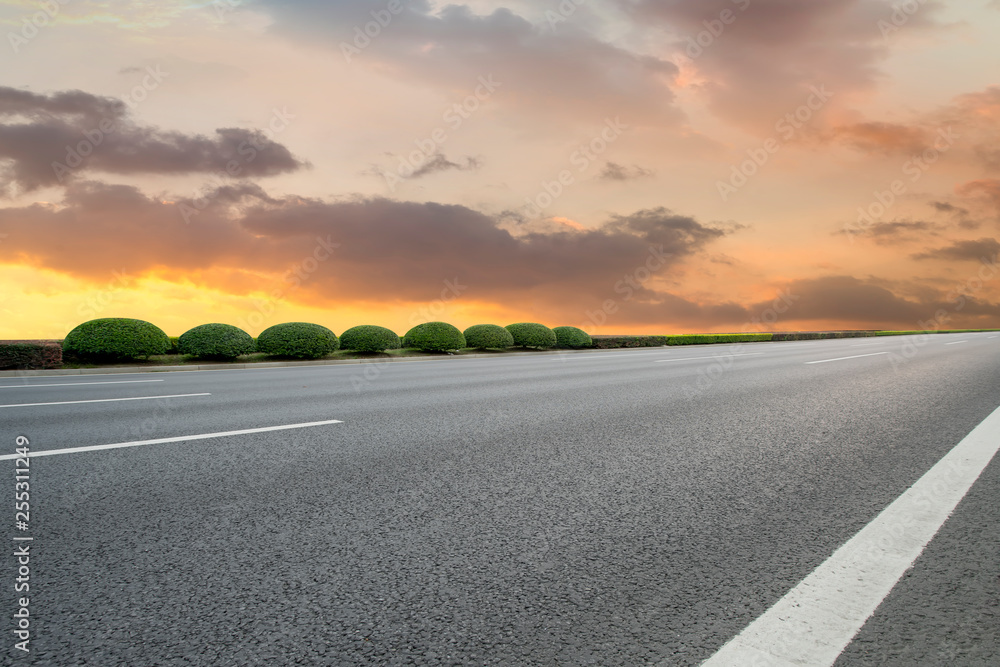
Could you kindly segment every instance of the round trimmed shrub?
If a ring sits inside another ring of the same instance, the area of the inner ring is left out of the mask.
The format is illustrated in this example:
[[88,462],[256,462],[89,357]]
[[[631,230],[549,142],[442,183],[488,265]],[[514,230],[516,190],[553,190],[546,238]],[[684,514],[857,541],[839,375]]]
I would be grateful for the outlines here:
[[297,322],[274,325],[262,332],[257,339],[257,350],[268,355],[306,359],[314,359],[323,357],[339,349],[340,341],[330,329],[317,324]]
[[589,348],[593,346],[592,338],[585,332],[578,328],[569,326],[555,327],[552,331],[555,333],[558,347],[565,348]]
[[180,335],[177,347],[180,354],[209,359],[220,359],[231,360],[240,356],[253,353],[256,349],[256,343],[250,335],[241,329],[232,325],[217,323],[199,325]]
[[541,324],[535,323],[516,323],[505,327],[512,335],[516,346],[538,348],[551,348],[556,346],[557,341],[555,333],[549,328]]
[[442,322],[430,322],[415,326],[405,335],[403,343],[406,348],[415,348],[425,351],[433,351],[442,352],[462,349],[466,347],[466,340],[462,332],[453,325]]
[[466,345],[471,348],[482,349],[506,349],[514,346],[514,340],[512,334],[506,329],[498,325],[489,324],[473,325],[465,330],[464,334],[466,341]]
[[342,349],[358,352],[383,352],[387,350],[393,350],[400,349],[401,345],[400,336],[391,330],[380,326],[370,325],[358,325],[344,332],[341,336]]
[[170,344],[169,338],[160,328],[146,321],[126,318],[101,318],[82,323],[71,331],[63,341],[63,352],[83,358],[114,360],[144,359],[152,355],[163,354],[169,350]]

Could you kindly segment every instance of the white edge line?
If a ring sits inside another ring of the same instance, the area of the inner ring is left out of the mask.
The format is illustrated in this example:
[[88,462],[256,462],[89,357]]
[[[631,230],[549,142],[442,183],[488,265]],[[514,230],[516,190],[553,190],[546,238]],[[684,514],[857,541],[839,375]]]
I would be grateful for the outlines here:
[[844,360],[854,359],[868,357],[884,355],[889,354],[889,352],[878,352],[880,353],[875,353],[843,357],[832,359],[828,359],[808,362],[804,362],[808,365],[826,363]]
[[83,386],[127,384],[164,382],[163,378],[153,380],[114,381],[110,382],[84,382],[41,384],[9,385],[0,386],[0,389],[35,388],[44,387],[62,387]]
[[5,408],[32,407],[61,405],[82,404],[147,400],[192,397],[212,396],[210,393],[196,393],[194,394],[172,395],[137,397],[132,397],[109,399],[98,399],[74,401],[54,402],[19,404],[0,405],[0,409]]
[[773,667],[828,667],[834,664],[842,652],[923,551],[1000,449],[1000,411],[999,407],[905,492],[768,610],[705,662],[702,667],[761,664]]
[[[142,441],[137,441],[52,450],[29,451],[29,458],[113,449],[192,441],[268,432],[306,428],[343,423],[339,420],[329,420],[324,421],[267,427],[213,433],[174,437]],[[0,460],[11,460],[24,457],[15,454],[0,456]]]

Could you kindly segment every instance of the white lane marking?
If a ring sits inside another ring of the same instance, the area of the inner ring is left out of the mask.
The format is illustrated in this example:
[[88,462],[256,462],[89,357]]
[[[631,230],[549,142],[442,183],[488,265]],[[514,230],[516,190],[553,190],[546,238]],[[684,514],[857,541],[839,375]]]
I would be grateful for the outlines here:
[[957,341],[946,343],[944,344],[947,345],[952,345],[966,343],[970,341],[966,340],[963,340],[961,341]]
[[988,339],[993,339],[999,337],[997,336],[988,336]]
[[662,363],[683,361],[692,360],[719,359],[729,357],[737,358],[751,356],[760,356],[767,353],[742,353],[740,354],[719,354],[711,356],[693,357],[657,360],[652,363]]
[[852,359],[884,355],[889,354],[888,352],[878,352],[880,353],[875,353],[858,355],[843,357],[832,359],[821,360],[808,362],[804,362],[808,365],[825,363],[838,361]]
[[52,384],[40,384],[10,385],[0,386],[0,389],[29,388],[48,387],[65,387],[82,386],[126,384],[163,382],[165,380],[156,380],[115,381],[109,382],[80,382]]
[[[223,432],[174,437],[142,441],[137,441],[52,450],[30,451],[28,457],[33,458],[43,456],[49,456],[124,448],[129,448],[149,445],[193,441],[250,434],[308,428],[343,423],[339,420],[328,420],[324,421],[255,428]],[[20,457],[16,454],[0,456],[0,460],[11,460]]]
[[875,346],[888,344],[888,342],[886,341],[880,341],[882,342],[870,343],[855,344],[849,345],[853,347],[860,346]]
[[939,530],[1000,448],[1000,411],[999,407],[912,486],[765,613],[703,663],[701,667],[730,667],[734,665],[767,665],[771,667],[830,667]]
[[8,408],[29,407],[48,406],[78,404],[131,401],[133,401],[161,399],[210,396],[210,393],[196,393],[194,394],[173,395],[121,398],[72,401],[20,404],[0,405],[0,408]]

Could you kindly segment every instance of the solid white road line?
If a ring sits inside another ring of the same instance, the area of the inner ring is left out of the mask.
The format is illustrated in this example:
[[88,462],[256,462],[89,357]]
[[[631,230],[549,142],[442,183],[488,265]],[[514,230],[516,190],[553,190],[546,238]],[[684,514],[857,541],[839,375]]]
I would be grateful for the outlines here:
[[[114,449],[136,447],[150,445],[192,441],[278,431],[308,428],[343,423],[339,419],[315,422],[256,428],[233,431],[222,432],[175,437],[150,440],[80,447],[54,450],[30,451],[29,458]],[[0,460],[12,460],[16,458],[23,458],[16,454],[0,456]]]
[[876,353],[857,355],[830,359],[807,362],[804,362],[808,365],[826,363],[844,360],[854,359],[867,357],[885,355],[890,353],[887,352],[880,352]]
[[944,344],[947,345],[952,345],[966,343],[970,341],[964,340],[960,341],[956,341],[947,343]]
[[663,363],[693,360],[716,359],[720,359],[729,357],[738,358],[750,356],[760,356],[767,353],[743,353],[741,354],[719,354],[711,356],[693,357],[657,360],[652,363]]
[[912,486],[864,528],[766,612],[704,663],[701,667],[730,667],[734,665],[767,665],[771,667],[830,667],[903,575],[913,564],[1000,448],[1000,411],[999,407]]
[[210,393],[194,393],[196,394],[173,395],[122,398],[73,401],[20,404],[0,405],[0,408],[10,408],[27,407],[48,406],[78,404],[97,403],[132,401],[193,397],[210,396]]
[[0,386],[0,389],[31,388],[44,387],[64,387],[83,386],[127,384],[163,382],[165,380],[137,380],[135,381],[90,382],[61,383],[57,384],[40,384],[10,385]]

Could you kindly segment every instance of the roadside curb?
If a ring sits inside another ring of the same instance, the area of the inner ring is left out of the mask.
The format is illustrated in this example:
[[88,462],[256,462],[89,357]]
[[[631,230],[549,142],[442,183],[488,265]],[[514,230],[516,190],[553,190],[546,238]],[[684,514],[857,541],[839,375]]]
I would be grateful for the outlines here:
[[78,369],[56,369],[10,370],[0,371],[0,378],[7,377],[74,376],[83,375],[132,374],[143,374],[167,372],[222,371],[326,366],[437,361],[477,358],[501,358],[546,356],[585,353],[605,352],[609,350],[584,349],[586,350],[543,350],[531,352],[510,352],[502,354],[483,354],[445,355],[433,357],[389,357],[365,359],[350,359],[278,362],[196,364],[175,366],[114,366]]

